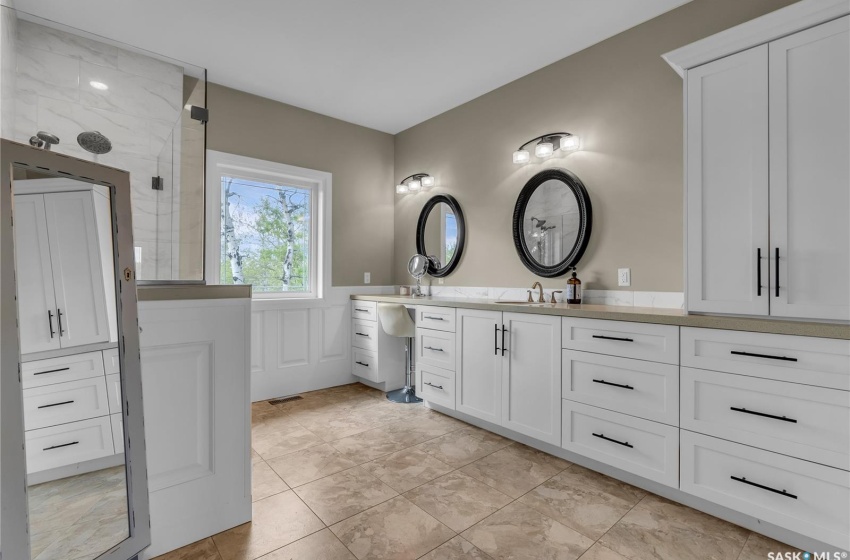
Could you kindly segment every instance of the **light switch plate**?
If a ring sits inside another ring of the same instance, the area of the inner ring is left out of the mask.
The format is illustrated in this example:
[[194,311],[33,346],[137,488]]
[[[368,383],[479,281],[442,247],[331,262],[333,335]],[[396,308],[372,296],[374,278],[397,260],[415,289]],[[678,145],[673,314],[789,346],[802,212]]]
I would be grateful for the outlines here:
[[630,278],[630,268],[619,268],[618,271],[618,286],[630,286],[631,283]]
[[364,284],[370,284],[371,282],[371,273],[369,272],[365,272],[364,275]]

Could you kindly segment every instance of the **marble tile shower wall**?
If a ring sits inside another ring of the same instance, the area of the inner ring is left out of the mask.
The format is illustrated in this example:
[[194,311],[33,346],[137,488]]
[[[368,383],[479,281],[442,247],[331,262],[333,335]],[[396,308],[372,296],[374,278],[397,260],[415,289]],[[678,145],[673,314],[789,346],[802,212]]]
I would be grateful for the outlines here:
[[[174,226],[174,204],[161,204],[158,198],[161,192],[151,189],[151,180],[164,166],[170,173],[181,146],[179,121],[183,107],[183,68],[110,45],[23,20],[17,20],[17,31],[14,139],[24,143],[39,130],[51,132],[62,140],[55,151],[127,170],[131,173],[135,245],[142,248],[141,279],[173,278],[170,251],[158,250],[160,245],[171,244],[171,236],[163,236]],[[100,157],[86,152],[75,142],[79,132],[97,130],[112,140],[113,151]],[[97,90],[89,84],[93,81],[108,85],[108,90]],[[158,162],[164,156],[167,162]]]
[[10,138],[14,135],[16,59],[16,32],[17,20],[14,13],[11,9],[0,7],[0,135],[4,138]]

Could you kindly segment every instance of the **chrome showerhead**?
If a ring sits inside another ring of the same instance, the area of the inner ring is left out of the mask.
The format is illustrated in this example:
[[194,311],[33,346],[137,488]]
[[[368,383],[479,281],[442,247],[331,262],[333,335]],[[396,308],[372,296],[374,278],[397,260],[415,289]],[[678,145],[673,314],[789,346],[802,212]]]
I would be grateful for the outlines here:
[[29,141],[30,145],[38,148],[42,148],[46,150],[50,150],[52,145],[61,143],[58,137],[48,132],[40,131],[35,136],[31,137]]
[[91,153],[100,155],[108,153],[112,150],[112,145],[110,140],[105,136],[99,132],[95,131],[87,131],[80,133],[77,137],[77,142],[83,149]]

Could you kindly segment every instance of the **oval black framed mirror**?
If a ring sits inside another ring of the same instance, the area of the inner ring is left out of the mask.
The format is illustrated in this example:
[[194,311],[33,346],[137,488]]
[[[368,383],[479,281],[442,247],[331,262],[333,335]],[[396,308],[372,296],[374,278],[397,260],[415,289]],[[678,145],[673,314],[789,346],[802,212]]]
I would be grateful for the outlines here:
[[416,233],[416,243],[417,253],[428,257],[428,274],[438,278],[445,277],[455,269],[462,255],[465,239],[465,223],[463,214],[459,204],[455,198],[446,194],[440,194],[433,197],[427,201],[419,216]]
[[550,278],[563,275],[578,263],[586,248],[591,234],[592,218],[591,202],[585,186],[576,175],[566,169],[548,169],[538,173],[528,181],[518,196],[513,215],[513,238],[517,252],[524,265],[538,276]]

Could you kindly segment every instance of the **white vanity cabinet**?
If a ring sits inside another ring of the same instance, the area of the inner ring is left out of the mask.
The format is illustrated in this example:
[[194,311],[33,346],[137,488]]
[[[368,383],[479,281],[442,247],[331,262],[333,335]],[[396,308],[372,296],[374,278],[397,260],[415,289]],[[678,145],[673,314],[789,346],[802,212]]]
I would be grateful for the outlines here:
[[383,330],[378,314],[376,302],[356,300],[352,302],[351,345],[352,343],[351,367],[352,374],[374,384],[379,384],[383,391],[390,391],[403,387],[405,382],[405,339],[391,336]]

